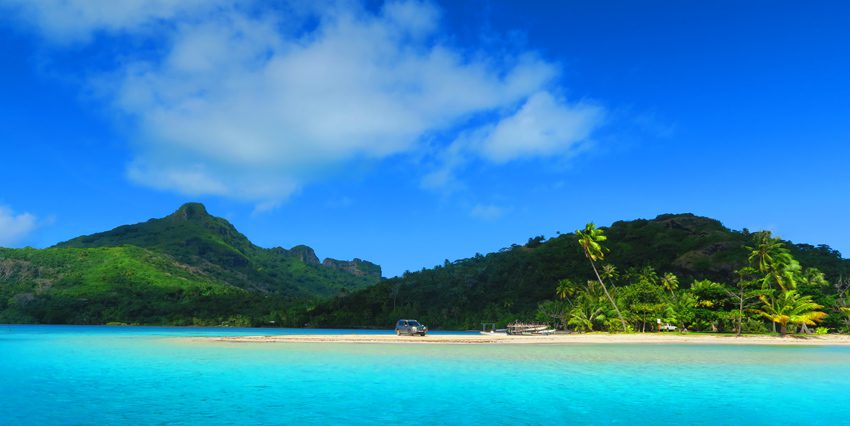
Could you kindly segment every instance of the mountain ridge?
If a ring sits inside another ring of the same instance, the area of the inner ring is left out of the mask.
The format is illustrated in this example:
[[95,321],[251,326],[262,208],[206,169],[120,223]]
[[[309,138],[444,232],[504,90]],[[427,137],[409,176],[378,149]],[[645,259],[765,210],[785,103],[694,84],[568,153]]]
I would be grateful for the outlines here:
[[[120,226],[108,231],[78,237],[56,244],[55,248],[84,248],[134,245],[167,254],[184,263],[198,266],[201,270],[219,277],[238,287],[256,291],[304,296],[312,292],[324,296],[332,295],[340,290],[351,291],[374,283],[381,279],[380,265],[359,260],[341,261],[330,267],[319,262],[313,249],[305,245],[298,245],[289,250],[282,247],[264,248],[255,245],[226,220],[209,214],[202,203],[185,203],[174,212],[162,218],[156,218],[140,223]],[[338,286],[324,284],[328,279],[339,284]]]
[[112,322],[127,323],[191,325],[252,325],[291,324],[293,311],[339,294],[351,292],[373,285],[382,279],[380,266],[360,260],[340,261],[338,267],[328,267],[319,262],[312,248],[302,245],[289,250],[279,247],[267,249],[255,245],[226,220],[209,214],[204,204],[186,203],[169,215],[134,224],[120,226],[108,231],[77,237],[44,249],[0,249],[0,323],[22,322],[100,324]]

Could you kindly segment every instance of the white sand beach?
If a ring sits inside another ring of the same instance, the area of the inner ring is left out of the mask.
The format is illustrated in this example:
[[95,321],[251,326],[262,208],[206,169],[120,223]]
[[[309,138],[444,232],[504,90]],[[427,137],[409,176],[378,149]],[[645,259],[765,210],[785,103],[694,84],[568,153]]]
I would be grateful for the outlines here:
[[346,334],[328,335],[324,334],[300,335],[215,337],[193,338],[193,340],[244,343],[352,343],[375,344],[592,344],[721,344],[744,345],[835,345],[850,346],[850,335],[837,335],[789,336],[783,337],[756,335],[738,337],[726,335],[660,333],[618,334],[593,333],[589,334],[561,334],[546,336],[510,336],[502,334],[486,335],[448,335],[406,336],[363,334]]

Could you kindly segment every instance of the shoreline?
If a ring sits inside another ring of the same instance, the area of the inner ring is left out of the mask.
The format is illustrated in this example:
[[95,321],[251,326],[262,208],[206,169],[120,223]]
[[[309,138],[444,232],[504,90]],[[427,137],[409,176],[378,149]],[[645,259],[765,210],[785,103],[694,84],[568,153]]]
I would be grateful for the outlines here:
[[251,343],[332,343],[387,344],[432,344],[467,345],[471,344],[526,345],[575,344],[663,344],[726,345],[785,345],[814,346],[850,346],[850,335],[823,335],[778,337],[774,336],[752,335],[739,337],[726,335],[660,334],[656,333],[634,334],[611,334],[594,333],[590,334],[568,334],[544,336],[512,336],[496,334],[492,335],[443,335],[409,336],[359,334],[321,335],[231,336],[203,337],[188,338],[193,341],[208,342]]

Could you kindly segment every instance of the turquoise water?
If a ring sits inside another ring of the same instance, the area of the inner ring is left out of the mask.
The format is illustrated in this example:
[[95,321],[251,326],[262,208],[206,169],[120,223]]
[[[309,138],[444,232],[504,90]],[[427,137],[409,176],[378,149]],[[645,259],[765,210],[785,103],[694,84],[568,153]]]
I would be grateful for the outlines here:
[[[189,341],[184,336],[256,335],[257,329],[194,329],[139,327],[0,326],[0,424],[115,424],[535,424],[850,424],[850,347],[794,347],[671,345],[468,345],[298,344],[256,344]],[[314,333],[318,330],[262,330],[260,334]]]

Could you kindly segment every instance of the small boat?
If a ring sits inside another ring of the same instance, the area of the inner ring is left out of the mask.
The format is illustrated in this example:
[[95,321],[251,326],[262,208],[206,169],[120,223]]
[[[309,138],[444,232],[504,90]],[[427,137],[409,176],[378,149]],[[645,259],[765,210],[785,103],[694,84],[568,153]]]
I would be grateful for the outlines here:
[[547,324],[533,323],[526,323],[516,322],[508,325],[506,332],[509,335],[549,335],[554,333],[555,329],[550,328]]

